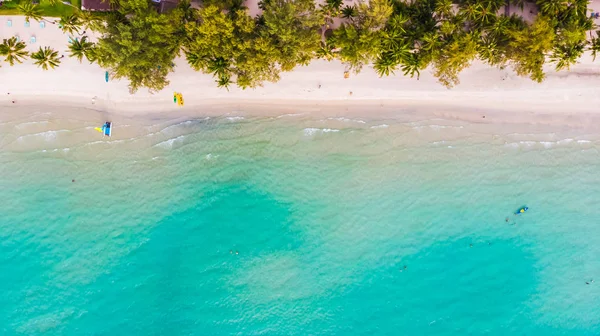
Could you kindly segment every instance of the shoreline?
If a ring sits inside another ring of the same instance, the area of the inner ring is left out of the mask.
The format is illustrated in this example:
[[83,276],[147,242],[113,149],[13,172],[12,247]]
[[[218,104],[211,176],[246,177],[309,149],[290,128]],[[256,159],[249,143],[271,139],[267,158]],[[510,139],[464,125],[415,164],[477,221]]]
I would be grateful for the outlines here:
[[120,120],[127,119],[172,121],[184,119],[197,119],[207,117],[226,117],[230,116],[253,117],[279,117],[283,115],[302,115],[307,117],[322,118],[344,117],[373,120],[415,121],[433,119],[484,124],[565,127],[590,131],[600,131],[600,114],[594,106],[584,106],[580,104],[570,107],[571,102],[560,104],[556,102],[532,104],[528,101],[526,105],[516,102],[486,101],[488,106],[481,106],[481,101],[456,103],[451,100],[433,101],[412,99],[408,100],[398,100],[377,98],[344,100],[300,100],[278,99],[263,100],[255,99],[210,99],[198,104],[179,108],[170,104],[158,104],[154,102],[147,102],[142,105],[138,102],[115,102],[97,98],[93,105],[89,97],[59,96],[35,96],[11,94],[9,99],[13,99],[17,102],[13,105],[8,99],[0,100],[0,108],[7,113],[0,113],[0,119],[5,121],[11,110],[37,109],[51,110],[51,114],[57,114],[60,109],[92,112],[75,116],[75,112],[71,112],[65,117],[69,119],[91,120],[103,121],[97,117]]
[[[368,141],[379,138],[395,147],[425,145],[448,147],[486,143],[516,148],[520,150],[530,150],[569,146],[582,150],[596,149],[600,142],[600,114],[576,114],[575,121],[569,120],[570,114],[548,114],[495,111],[486,110],[484,119],[481,111],[452,110],[446,107],[436,109],[431,107],[411,109],[406,106],[389,106],[377,107],[368,103],[353,102],[345,107],[339,104],[303,105],[248,104],[242,107],[235,104],[206,105],[203,109],[188,110],[180,109],[168,114],[162,113],[117,114],[81,106],[66,106],[55,101],[49,105],[42,105],[38,101],[0,109],[0,154],[15,152],[52,152],[77,154],[81,158],[95,157],[108,148],[117,148],[152,152],[154,147],[176,147],[206,136],[211,137],[218,128],[230,135],[239,131],[243,134],[259,137],[272,131],[289,133],[289,141],[307,141],[324,137],[346,137]],[[110,139],[93,130],[107,120],[113,121],[116,129]],[[263,141],[270,141],[268,135]]]
[[[403,112],[419,110],[422,118],[435,117],[472,122],[567,125],[576,127],[593,128],[600,120],[599,106],[600,68],[588,52],[570,71],[555,72],[548,65],[546,81],[539,83],[517,76],[511,69],[496,69],[476,61],[460,75],[461,84],[451,90],[440,85],[428,70],[423,71],[419,80],[399,74],[381,78],[367,65],[360,74],[344,79],[344,65],[336,61],[317,60],[310,64],[282,74],[279,82],[266,84],[261,88],[242,90],[234,86],[229,90],[217,88],[213,77],[192,70],[184,58],[176,58],[176,71],[169,75],[170,84],[166,89],[154,94],[142,90],[130,95],[125,80],[104,80],[104,70],[95,64],[80,63],[66,55],[57,69],[46,71],[40,69],[29,60],[14,66],[3,63],[0,72],[0,108],[35,106],[67,106],[96,110],[112,117],[141,117],[145,116],[165,118],[199,117],[210,115],[225,115],[233,110],[256,115],[270,116],[283,111],[310,110],[317,114],[359,117],[401,117]],[[0,32],[0,39],[16,35],[36,34],[37,44],[28,44],[27,50],[31,51],[47,44],[62,53],[66,53],[68,36],[55,26],[23,28],[24,17],[16,16],[0,16],[0,26],[9,17],[13,20],[13,28],[3,28]],[[185,100],[185,107],[177,107],[172,100],[173,92],[181,92]]]

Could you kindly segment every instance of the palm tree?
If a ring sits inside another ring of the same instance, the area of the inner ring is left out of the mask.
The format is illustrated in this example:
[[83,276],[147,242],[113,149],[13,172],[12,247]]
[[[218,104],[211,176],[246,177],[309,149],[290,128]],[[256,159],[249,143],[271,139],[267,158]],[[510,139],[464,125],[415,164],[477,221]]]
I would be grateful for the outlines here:
[[353,17],[356,16],[357,12],[357,9],[355,5],[349,6],[351,5],[346,5],[341,11],[342,17],[348,19]]
[[591,39],[589,49],[591,51],[593,58],[593,60],[594,62],[597,55],[600,51],[600,31],[596,31],[597,36]]
[[326,6],[332,10],[339,10],[341,7],[344,1],[342,0],[326,0]]
[[5,56],[5,61],[9,63],[12,67],[16,62],[21,64],[24,59],[29,53],[23,49],[27,46],[23,41],[17,42],[16,36],[9,39],[4,39],[2,44],[0,44],[0,55]]
[[193,52],[185,51],[186,59],[192,68],[198,71],[202,69],[206,66],[206,62],[204,58],[200,57],[197,53]]
[[543,14],[554,16],[558,16],[559,13],[567,9],[568,5],[567,1],[565,0],[537,0],[537,5],[539,6],[540,10]]
[[87,59],[90,63],[94,63],[94,62],[98,61],[98,57],[99,53],[98,49],[95,44],[94,46],[90,47],[85,55]]
[[488,28],[489,33],[493,38],[497,38],[499,39],[506,36],[507,32],[510,31],[511,26],[510,17],[509,17],[505,15],[501,15],[499,16],[498,16],[494,23]]
[[569,70],[571,65],[575,64],[578,58],[583,54],[584,50],[584,43],[579,43],[577,44],[573,44],[563,45],[555,47],[550,57],[551,62],[556,64],[556,71],[559,71],[565,69]]
[[484,26],[489,26],[496,18],[496,14],[497,9],[495,10],[489,6],[485,6],[479,3],[476,7],[474,22],[475,25],[479,27]]
[[325,4],[321,6],[321,10],[322,12],[325,16],[325,21],[328,22],[331,18],[339,16],[338,15],[344,0],[326,0]]
[[183,0],[179,3],[178,8],[182,10],[184,22],[191,22],[195,20],[196,18],[196,11],[195,9],[191,7],[191,3],[190,0]]
[[460,7],[459,13],[458,15],[462,17],[467,21],[472,23],[476,20],[478,9],[478,4],[476,3],[468,3],[465,7],[461,8]]
[[384,31],[380,34],[381,38],[381,46],[384,51],[393,51],[398,54],[403,53],[409,52],[410,48],[407,42],[406,36],[400,31],[390,29],[389,31]]
[[390,74],[394,74],[394,70],[395,70],[398,63],[395,56],[390,52],[386,52],[379,55],[373,66],[373,67],[377,74],[381,77],[385,76],[389,76]]
[[322,42],[320,48],[316,50],[316,57],[320,59],[324,59],[328,61],[329,61],[333,60],[335,56],[333,51],[331,47],[327,46],[326,44]]
[[217,86],[220,88],[224,88],[228,90],[229,92],[229,86],[232,83],[231,78],[229,74],[225,74],[221,76],[220,75],[217,81]]
[[43,20],[43,18],[41,14],[41,10],[38,5],[35,5],[30,2],[24,2],[20,3],[17,8],[25,18],[26,22],[29,22],[31,18],[32,19],[39,21]]
[[229,69],[229,62],[223,58],[221,57],[216,57],[218,58],[210,59],[208,62],[207,67],[207,71],[217,77],[221,77],[227,74]]
[[590,18],[591,17],[586,17],[584,20],[580,21],[579,26],[582,31],[589,31],[590,33],[590,37],[592,37],[592,29],[593,31],[596,27],[596,24],[594,23],[594,19]]
[[567,15],[574,17],[572,18],[577,18],[586,17],[587,8],[589,3],[589,0],[571,0],[568,4]]
[[35,60],[34,64],[38,65],[44,70],[48,70],[48,69],[57,67],[60,63],[60,59],[59,59],[57,51],[56,51],[49,47],[43,47],[45,48],[40,47],[38,51],[32,54],[31,53],[31,58]]
[[501,7],[505,5],[507,1],[503,0],[484,0],[483,2],[482,0],[482,5],[495,13],[499,11]]
[[436,31],[432,32],[428,32],[424,34],[419,42],[420,48],[421,49],[425,51],[432,52],[440,48],[441,42],[439,33]]
[[81,25],[81,22],[78,16],[74,14],[69,14],[71,15],[63,15],[60,20],[59,22],[59,26],[62,30],[64,32],[68,34],[79,33],[79,29]]
[[510,0],[510,4],[514,5],[519,8],[522,12],[524,8],[524,6],[527,0]]
[[452,0],[439,0],[435,2],[435,12],[438,16],[445,17],[451,16],[453,8],[453,5]]
[[401,68],[405,76],[410,75],[412,79],[416,74],[417,76],[417,81],[420,77],[420,70],[424,68],[424,63],[423,65],[422,59],[418,53],[410,53],[400,61],[402,65]]
[[478,57],[482,60],[493,66],[502,66],[505,61],[504,55],[502,52],[503,49],[498,47],[497,41],[493,37],[488,35],[480,38],[477,48],[478,53]]
[[71,53],[69,56],[72,57],[76,57],[81,63],[84,56],[91,62],[93,62],[93,56],[90,60],[90,50],[92,50],[95,45],[91,42],[87,41],[87,36],[83,36],[80,40],[76,39],[72,41],[69,45],[69,49]]
[[105,27],[102,19],[92,12],[88,11],[77,11],[76,14],[79,20],[79,24],[83,26],[85,30],[100,31]]

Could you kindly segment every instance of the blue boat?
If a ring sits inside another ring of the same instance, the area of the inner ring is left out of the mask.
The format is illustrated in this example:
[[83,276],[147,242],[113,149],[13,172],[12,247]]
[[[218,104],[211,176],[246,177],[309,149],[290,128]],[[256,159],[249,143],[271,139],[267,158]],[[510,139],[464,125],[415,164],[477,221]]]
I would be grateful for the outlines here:
[[528,211],[528,207],[526,206],[524,206],[520,208],[513,214],[517,215],[525,212]]
[[108,82],[109,80],[109,74],[107,70],[105,73],[105,81]]

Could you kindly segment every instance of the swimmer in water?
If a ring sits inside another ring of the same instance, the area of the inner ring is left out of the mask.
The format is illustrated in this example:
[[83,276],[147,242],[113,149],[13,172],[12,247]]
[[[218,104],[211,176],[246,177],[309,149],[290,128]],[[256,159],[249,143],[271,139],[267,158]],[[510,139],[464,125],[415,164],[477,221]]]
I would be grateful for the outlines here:
[[509,217],[506,217],[505,221],[508,222],[509,222]]

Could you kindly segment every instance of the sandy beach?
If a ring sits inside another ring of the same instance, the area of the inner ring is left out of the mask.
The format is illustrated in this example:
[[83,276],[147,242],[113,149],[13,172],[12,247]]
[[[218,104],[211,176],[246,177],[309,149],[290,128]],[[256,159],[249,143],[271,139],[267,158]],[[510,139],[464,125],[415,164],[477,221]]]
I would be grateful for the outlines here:
[[[125,80],[105,82],[105,70],[94,64],[68,57],[68,37],[56,25],[48,24],[43,28],[33,20],[29,28],[24,25],[24,16],[0,16],[0,39],[16,36],[27,42],[29,51],[35,51],[41,46],[51,46],[65,56],[57,69],[46,71],[40,69],[29,60],[11,67],[7,62],[0,69],[0,106],[18,106],[43,104],[85,107],[116,115],[129,116],[167,112],[176,115],[197,115],[210,108],[230,106],[265,112],[261,105],[276,105],[293,110],[299,107],[320,111],[328,106],[352,108],[363,105],[381,108],[437,107],[438,116],[455,119],[478,120],[487,114],[487,121],[508,121],[534,123],[538,120],[555,123],[589,124],[595,118],[600,100],[600,67],[587,54],[569,71],[556,72],[548,65],[547,79],[541,84],[518,76],[510,69],[495,69],[477,61],[460,75],[460,85],[450,89],[445,88],[427,71],[423,71],[419,79],[402,76],[401,71],[393,76],[381,78],[367,65],[360,74],[344,79],[344,65],[337,61],[316,60],[309,65],[281,75],[281,80],[276,83],[265,83],[264,87],[244,90],[232,86],[229,90],[217,88],[212,76],[193,71],[182,56],[175,60],[177,70],[169,76],[170,84],[165,90],[152,94],[143,89],[134,94],[130,94]],[[175,91],[183,93],[186,104],[184,108],[173,105],[172,96]],[[7,20],[12,20],[12,27],[7,26]],[[35,36],[36,42],[30,43],[31,36]]]

